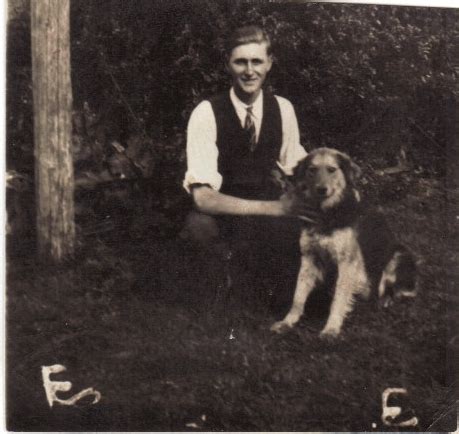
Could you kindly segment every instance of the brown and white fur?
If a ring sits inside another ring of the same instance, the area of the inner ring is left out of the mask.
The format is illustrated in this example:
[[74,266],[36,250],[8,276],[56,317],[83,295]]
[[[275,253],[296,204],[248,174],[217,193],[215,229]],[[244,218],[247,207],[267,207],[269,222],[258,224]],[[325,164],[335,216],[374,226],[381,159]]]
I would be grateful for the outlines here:
[[385,305],[394,297],[414,297],[416,293],[416,268],[414,260],[406,248],[396,241],[383,216],[377,212],[367,210],[362,206],[359,192],[356,188],[355,182],[360,173],[360,169],[346,154],[331,148],[319,148],[312,152],[298,164],[292,177],[284,180],[284,190],[299,201],[303,201],[318,210],[319,216],[317,224],[305,224],[300,237],[300,246],[302,257],[293,303],[290,310],[284,319],[273,324],[270,330],[280,333],[293,327],[299,320],[303,313],[306,301],[318,282],[324,281],[327,273],[334,268],[336,275],[336,285],[327,322],[321,333],[321,337],[334,337],[339,335],[347,314],[352,310],[354,297],[359,295],[368,299],[373,288]]

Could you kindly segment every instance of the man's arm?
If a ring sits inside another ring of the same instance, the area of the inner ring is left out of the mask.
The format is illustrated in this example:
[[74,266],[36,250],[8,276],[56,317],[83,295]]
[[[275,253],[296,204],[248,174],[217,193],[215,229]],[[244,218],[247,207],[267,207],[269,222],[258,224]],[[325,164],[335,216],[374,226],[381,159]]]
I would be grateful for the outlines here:
[[287,205],[281,201],[248,200],[239,198],[221,193],[205,185],[200,185],[192,189],[192,194],[194,203],[198,211],[208,214],[224,214],[246,216],[252,215],[275,216],[283,216],[290,215]]
[[187,130],[187,170],[183,184],[187,192],[191,194],[191,186],[196,183],[207,184],[216,190],[219,190],[222,184],[222,177],[218,170],[218,156],[219,152],[216,144],[217,136],[216,126],[214,114],[209,101],[203,101],[194,109],[190,117]]
[[192,188],[192,193],[194,204],[197,210],[204,214],[213,215],[225,214],[226,215],[251,216],[259,216],[280,217],[287,216],[291,217],[295,216],[307,222],[313,223],[317,221],[318,213],[316,209],[312,208],[302,201],[297,198],[292,192],[285,192],[278,201],[251,200],[243,199],[221,193],[205,185],[200,185]]
[[297,119],[293,105],[287,99],[277,96],[276,97],[280,108],[282,120],[282,145],[278,164],[286,174],[291,175],[293,169],[297,164],[301,160],[307,156],[306,151],[300,143],[300,137]]

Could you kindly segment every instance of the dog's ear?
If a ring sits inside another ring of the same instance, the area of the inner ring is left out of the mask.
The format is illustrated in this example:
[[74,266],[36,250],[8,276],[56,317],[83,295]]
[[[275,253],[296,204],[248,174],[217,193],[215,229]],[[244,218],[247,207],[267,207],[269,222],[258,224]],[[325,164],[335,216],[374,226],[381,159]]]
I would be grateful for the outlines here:
[[275,184],[276,184],[285,192],[291,189],[293,185],[292,184],[291,177],[286,174],[282,169],[281,167],[277,167],[271,171],[272,178]]
[[311,163],[311,154],[308,154],[307,156],[299,161],[293,170],[293,179],[298,180],[296,181],[302,180],[305,178],[307,170]]
[[339,164],[348,182],[354,187],[357,180],[358,180],[362,172],[360,167],[346,154],[338,151],[337,155],[338,157]]

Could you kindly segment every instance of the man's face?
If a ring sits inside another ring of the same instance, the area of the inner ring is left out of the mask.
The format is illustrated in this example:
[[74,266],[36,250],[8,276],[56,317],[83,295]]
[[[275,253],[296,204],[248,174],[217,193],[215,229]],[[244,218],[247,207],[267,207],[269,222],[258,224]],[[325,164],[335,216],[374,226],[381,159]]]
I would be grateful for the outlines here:
[[272,66],[272,57],[267,54],[267,48],[266,43],[247,43],[249,44],[239,45],[233,49],[228,60],[227,68],[233,79],[233,85],[236,93],[241,100],[247,103],[253,103],[259,94],[266,77]]

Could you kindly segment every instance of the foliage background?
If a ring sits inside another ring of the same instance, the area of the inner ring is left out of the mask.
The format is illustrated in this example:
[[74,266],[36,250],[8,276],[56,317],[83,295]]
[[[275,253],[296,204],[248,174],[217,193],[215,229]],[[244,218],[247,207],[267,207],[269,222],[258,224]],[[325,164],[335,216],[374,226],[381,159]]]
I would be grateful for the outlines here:
[[[239,24],[254,23],[264,26],[273,37],[276,62],[268,83],[273,91],[291,100],[296,107],[305,146],[334,145],[355,154],[390,159],[401,145],[406,145],[414,162],[429,171],[442,170],[453,98],[454,71],[452,63],[453,41],[459,27],[457,10],[384,6],[270,2],[188,0],[168,2],[157,0],[106,0],[100,1],[72,0],[72,57],[75,116],[85,114],[86,119],[77,123],[75,130],[87,140],[98,138],[104,142],[116,139],[125,144],[130,135],[145,134],[153,139],[157,151],[181,156],[183,149],[183,139],[169,148],[164,142],[185,131],[187,119],[193,107],[202,99],[228,87],[229,81],[224,69],[222,42],[230,30]],[[10,19],[8,55],[8,152],[10,167],[30,166],[31,128],[30,47],[29,18],[27,8]],[[93,124],[100,124],[97,132],[87,131]]]

